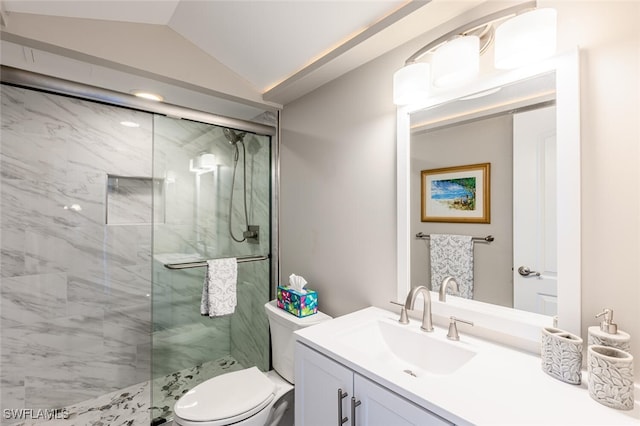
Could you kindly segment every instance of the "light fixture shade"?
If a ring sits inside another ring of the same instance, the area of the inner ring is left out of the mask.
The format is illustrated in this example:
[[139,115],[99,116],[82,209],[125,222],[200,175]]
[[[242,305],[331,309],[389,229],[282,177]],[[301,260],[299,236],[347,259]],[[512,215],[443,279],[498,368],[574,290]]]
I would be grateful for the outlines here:
[[433,72],[433,85],[439,87],[450,87],[459,85],[472,79],[479,73],[479,53],[480,42],[478,36],[462,36],[446,43],[437,49],[434,54],[432,62]]
[[556,50],[557,12],[553,9],[545,8],[531,11],[514,17],[504,22],[496,29],[495,38],[495,67],[499,69],[512,69],[535,62],[553,55]]
[[394,104],[399,105],[406,105],[418,102],[429,94],[429,77],[430,67],[428,63],[424,62],[417,62],[405,66],[394,73],[393,80],[393,94]]

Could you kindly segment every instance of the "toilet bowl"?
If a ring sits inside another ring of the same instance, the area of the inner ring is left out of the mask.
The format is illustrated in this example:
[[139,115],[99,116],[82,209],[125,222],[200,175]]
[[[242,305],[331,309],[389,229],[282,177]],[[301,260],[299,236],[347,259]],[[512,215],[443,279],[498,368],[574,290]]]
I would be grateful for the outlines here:
[[180,398],[174,405],[174,424],[182,426],[224,426],[228,425],[249,426],[274,426],[282,424],[293,424],[293,379],[294,363],[293,358],[295,338],[294,331],[332,318],[322,312],[303,318],[298,318],[278,308],[275,300],[264,305],[269,321],[271,334],[272,358],[274,369],[265,373],[254,367],[217,376],[196,386]]

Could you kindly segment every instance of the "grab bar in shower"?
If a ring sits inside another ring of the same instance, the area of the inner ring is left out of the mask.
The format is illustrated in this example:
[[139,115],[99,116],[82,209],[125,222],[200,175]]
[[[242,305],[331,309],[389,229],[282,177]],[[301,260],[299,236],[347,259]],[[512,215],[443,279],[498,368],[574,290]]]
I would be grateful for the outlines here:
[[[489,235],[485,237],[472,237],[472,241],[475,242],[489,243],[493,241],[494,241],[494,237],[491,235]],[[430,235],[420,232],[416,234],[416,238],[421,239],[430,239]]]
[[[207,261],[198,261],[194,262],[177,263],[167,264],[163,265],[169,269],[183,269],[192,268],[203,267],[207,266]],[[249,256],[238,257],[237,260],[238,263],[242,263],[249,262],[265,260],[269,259],[270,255],[255,255]]]

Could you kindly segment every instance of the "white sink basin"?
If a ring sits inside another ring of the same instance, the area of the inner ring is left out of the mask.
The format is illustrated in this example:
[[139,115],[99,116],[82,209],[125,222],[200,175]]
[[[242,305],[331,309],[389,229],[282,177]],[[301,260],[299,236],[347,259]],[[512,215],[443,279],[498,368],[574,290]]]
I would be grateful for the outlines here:
[[377,362],[383,363],[387,366],[417,377],[427,374],[446,375],[455,372],[476,356],[476,352],[468,348],[461,342],[450,342],[442,335],[444,330],[437,330],[437,334],[424,332],[419,329],[386,320],[376,320],[347,330],[336,337],[339,342],[363,353]]

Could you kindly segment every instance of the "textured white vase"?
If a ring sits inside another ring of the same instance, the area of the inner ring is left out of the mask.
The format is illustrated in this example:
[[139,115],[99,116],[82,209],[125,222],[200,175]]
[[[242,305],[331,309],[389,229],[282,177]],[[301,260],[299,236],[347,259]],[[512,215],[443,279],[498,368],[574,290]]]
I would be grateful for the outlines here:
[[634,408],[633,356],[626,352],[616,348],[598,345],[588,346],[588,387],[590,396],[601,404],[614,408],[624,410],[630,410]]
[[583,340],[579,337],[560,329],[549,327],[545,327],[542,331],[542,341],[541,350],[542,368],[545,372],[553,377],[570,384],[580,384],[581,380],[582,354]]

